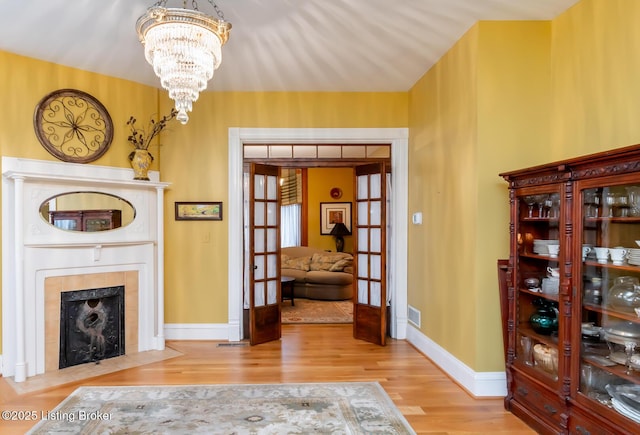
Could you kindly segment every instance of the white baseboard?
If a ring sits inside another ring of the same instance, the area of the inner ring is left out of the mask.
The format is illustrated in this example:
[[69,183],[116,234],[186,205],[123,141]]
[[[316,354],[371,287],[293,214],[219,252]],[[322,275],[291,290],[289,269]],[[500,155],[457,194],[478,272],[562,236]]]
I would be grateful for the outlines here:
[[230,335],[229,330],[229,325],[225,324],[165,324],[165,339],[170,340],[229,340]]
[[507,393],[506,378],[506,372],[476,372],[463,363],[412,325],[407,326],[407,340],[421,352],[431,359],[434,363],[451,377],[462,387],[475,397],[505,397]]

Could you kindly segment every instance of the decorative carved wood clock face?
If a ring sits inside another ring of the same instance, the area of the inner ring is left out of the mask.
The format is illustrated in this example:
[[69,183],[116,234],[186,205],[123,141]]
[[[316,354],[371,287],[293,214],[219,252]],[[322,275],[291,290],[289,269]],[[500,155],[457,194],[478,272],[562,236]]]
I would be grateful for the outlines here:
[[86,163],[96,160],[104,154],[111,144],[113,137],[113,123],[107,110],[96,98],[82,91],[71,89],[62,89],[53,92],[44,97],[37,105],[34,115],[34,125],[36,136],[44,148],[55,157],[65,162]]

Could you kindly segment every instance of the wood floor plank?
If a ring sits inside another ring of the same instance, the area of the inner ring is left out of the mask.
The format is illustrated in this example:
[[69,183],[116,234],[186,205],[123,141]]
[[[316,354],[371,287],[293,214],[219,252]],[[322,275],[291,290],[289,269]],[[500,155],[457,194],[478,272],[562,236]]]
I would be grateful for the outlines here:
[[[181,356],[88,379],[21,395],[17,395],[6,379],[0,379],[0,409],[43,412],[52,409],[79,386],[224,384],[378,381],[418,434],[531,434],[535,433],[516,417],[504,410],[502,398],[476,399],[472,397],[449,378],[427,358],[404,340],[388,340],[388,346],[381,347],[353,339],[351,325],[283,325],[283,335],[280,341],[254,346],[231,346],[211,341],[168,341],[166,345],[180,352]],[[36,423],[26,421],[16,422],[0,420],[0,434],[22,434]]]

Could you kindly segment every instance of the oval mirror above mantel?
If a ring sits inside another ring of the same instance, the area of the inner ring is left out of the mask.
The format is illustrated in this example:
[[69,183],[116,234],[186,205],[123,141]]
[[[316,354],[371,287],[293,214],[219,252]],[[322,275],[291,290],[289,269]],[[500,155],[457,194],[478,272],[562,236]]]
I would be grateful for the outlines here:
[[70,231],[80,231],[91,232],[112,230],[126,226],[133,222],[136,212],[131,203],[118,196],[99,192],[81,191],[83,192],[67,192],[48,199],[40,205],[40,215],[47,222],[58,229]]

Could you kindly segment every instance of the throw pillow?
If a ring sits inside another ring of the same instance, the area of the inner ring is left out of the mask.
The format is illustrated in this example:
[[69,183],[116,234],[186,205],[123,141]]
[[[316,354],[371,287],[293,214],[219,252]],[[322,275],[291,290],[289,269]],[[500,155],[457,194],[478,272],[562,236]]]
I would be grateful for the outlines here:
[[[315,253],[311,259],[310,270],[312,271],[341,271],[350,264],[346,264],[342,265],[342,261],[345,260],[352,262],[352,259],[343,255],[329,254],[331,253],[325,254]],[[341,263],[336,266],[337,263]],[[333,268],[335,266],[335,270]]]
[[310,267],[311,257],[300,257],[292,258],[286,255],[281,255],[281,267],[284,268],[299,270],[304,271],[309,271]]
[[338,260],[333,264],[329,270],[332,272],[343,272],[346,267],[351,267],[353,263],[353,259],[351,258],[343,258]]

